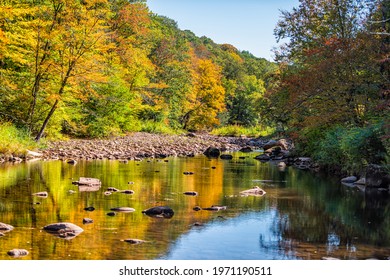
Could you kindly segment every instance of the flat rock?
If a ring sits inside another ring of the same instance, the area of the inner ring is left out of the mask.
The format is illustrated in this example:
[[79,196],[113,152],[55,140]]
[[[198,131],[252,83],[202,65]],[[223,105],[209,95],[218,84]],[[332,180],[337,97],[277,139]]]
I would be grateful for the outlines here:
[[48,192],[45,191],[41,192],[34,193],[31,195],[43,198],[47,198],[48,196]]
[[25,249],[12,249],[7,252],[8,255],[14,257],[14,258],[21,257],[28,255],[30,253]]
[[44,230],[49,233],[58,237],[66,239],[71,239],[83,232],[83,229],[76,225],[72,223],[64,222],[60,222],[62,223],[56,223],[50,224],[42,228]]
[[246,196],[262,196],[266,194],[266,192],[264,190],[257,186],[256,186],[252,188],[247,190],[241,191],[240,194]]
[[2,223],[0,221],[0,231],[5,232],[6,232],[10,231],[14,229],[14,227],[8,224]]
[[84,177],[80,177],[78,181],[73,182],[73,184],[81,186],[100,185],[99,186],[101,185],[101,181],[99,179],[95,178]]
[[135,210],[134,208],[128,207],[115,207],[110,209],[111,211],[120,212],[128,212],[126,213],[134,212]]

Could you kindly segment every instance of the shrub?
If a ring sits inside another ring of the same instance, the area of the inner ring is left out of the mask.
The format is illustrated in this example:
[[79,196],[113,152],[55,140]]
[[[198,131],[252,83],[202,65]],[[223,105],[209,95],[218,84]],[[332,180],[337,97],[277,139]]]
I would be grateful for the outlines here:
[[[349,128],[339,126],[331,128],[323,133],[323,137],[315,140],[316,144],[311,143],[312,155],[315,160],[322,165],[330,167],[339,167],[342,171],[357,172],[361,172],[369,163],[379,164],[385,160],[386,156],[386,150],[381,140],[383,133],[383,125],[380,123],[362,127],[353,127]],[[310,139],[310,141],[314,141],[314,139]]]
[[222,126],[224,127],[217,128],[211,131],[211,134],[221,136],[229,136],[238,137],[242,135],[245,135],[249,137],[264,137],[269,136],[275,133],[276,130],[274,128],[268,127],[259,126],[247,127],[236,125],[229,125],[227,126]]
[[180,131],[175,130],[169,126],[162,122],[158,122],[150,121],[151,120],[142,122],[141,129],[142,132],[144,132],[156,134],[176,134],[180,132]]

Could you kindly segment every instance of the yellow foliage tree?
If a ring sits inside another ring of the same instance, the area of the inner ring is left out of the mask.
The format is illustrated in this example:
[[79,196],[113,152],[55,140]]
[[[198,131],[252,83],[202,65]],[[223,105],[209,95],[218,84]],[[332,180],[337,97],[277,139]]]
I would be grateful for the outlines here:
[[219,123],[217,115],[225,110],[225,105],[224,101],[225,97],[225,90],[222,85],[220,68],[208,59],[201,59],[196,61],[193,73],[193,92],[188,96],[186,105],[187,111],[183,117],[184,129],[203,130],[208,130]]

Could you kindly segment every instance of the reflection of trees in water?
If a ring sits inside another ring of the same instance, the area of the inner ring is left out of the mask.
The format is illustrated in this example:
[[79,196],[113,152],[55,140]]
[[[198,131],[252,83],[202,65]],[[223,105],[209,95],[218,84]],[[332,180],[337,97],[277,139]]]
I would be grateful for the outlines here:
[[261,250],[277,250],[283,253],[286,258],[298,257],[307,258],[318,258],[318,254],[327,255],[335,254],[342,258],[359,258],[359,251],[365,251],[366,257],[372,257],[371,252],[365,249],[366,244],[370,247],[378,249],[373,255],[379,258],[388,257],[390,253],[390,249],[379,250],[380,245],[390,247],[390,221],[389,217],[390,205],[388,198],[381,196],[365,196],[359,193],[335,195],[327,192],[326,187],[320,194],[316,193],[299,199],[277,199],[276,203],[278,211],[278,217],[275,221],[272,230],[274,235],[279,237],[273,240],[264,240],[263,235],[258,239]]

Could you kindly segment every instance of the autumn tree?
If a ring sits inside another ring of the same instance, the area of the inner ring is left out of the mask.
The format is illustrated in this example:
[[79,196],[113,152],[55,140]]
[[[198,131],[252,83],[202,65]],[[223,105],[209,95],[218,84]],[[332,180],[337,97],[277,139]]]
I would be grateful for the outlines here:
[[224,99],[225,91],[222,85],[221,78],[221,70],[210,60],[204,60],[200,59],[196,64],[193,74],[194,84],[192,95],[188,97],[186,106],[187,110],[182,119],[184,129],[202,130],[206,130],[211,128],[219,123],[217,115],[225,110]]
[[[353,158],[355,162],[360,162],[360,169],[366,161],[375,159],[376,163],[383,157],[383,146],[379,140],[383,131],[383,121],[388,113],[383,101],[388,98],[383,93],[388,84],[388,78],[383,73],[383,41],[379,39],[380,35],[367,29],[367,24],[370,20],[371,6],[367,1],[339,0],[319,0],[315,1],[301,0],[300,6],[289,12],[284,11],[275,31],[277,39],[289,38],[289,42],[280,48],[277,57],[281,69],[278,84],[270,98],[281,102],[278,110],[288,111],[290,130],[303,151],[317,155],[318,159],[330,162],[331,158],[323,147],[321,140],[336,143],[333,150],[337,150],[336,146],[340,147],[339,153],[345,153],[344,158]],[[370,149],[371,154],[364,155],[349,148],[350,143],[366,143],[361,145],[359,149]],[[370,148],[367,143],[379,143]],[[363,160],[357,160],[358,156],[366,158]],[[338,125],[343,129],[337,130]]]

